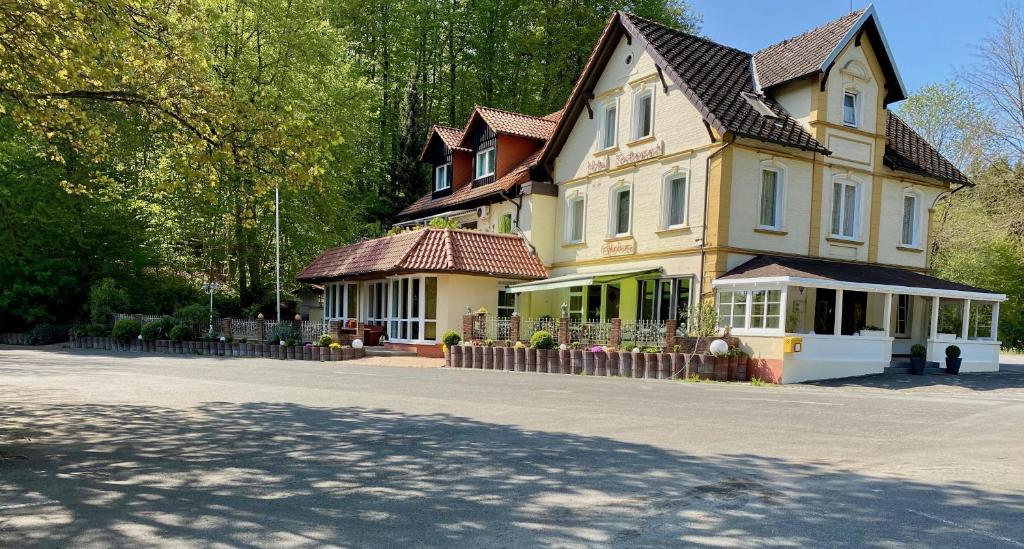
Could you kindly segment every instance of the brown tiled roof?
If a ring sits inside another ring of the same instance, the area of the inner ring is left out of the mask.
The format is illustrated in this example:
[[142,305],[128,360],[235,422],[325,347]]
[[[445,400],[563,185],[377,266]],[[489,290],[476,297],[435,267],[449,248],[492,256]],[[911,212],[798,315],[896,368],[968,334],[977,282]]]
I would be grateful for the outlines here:
[[450,149],[467,151],[469,150],[458,146],[462,138],[463,130],[461,129],[436,124],[431,129],[428,135],[421,152],[419,158],[422,162],[430,146],[435,135]]
[[981,293],[998,294],[992,291],[950,281],[899,268],[819,259],[786,257],[781,256],[759,255],[721,276],[718,280],[732,280],[768,277],[795,277],[842,282],[970,292]]
[[544,116],[542,118],[556,123],[559,121],[562,115],[563,111],[562,109],[559,110]]
[[522,237],[517,235],[504,235],[471,231],[428,228],[370,240],[327,250],[296,276],[299,282],[311,283],[372,275],[387,275],[401,273],[425,272],[473,274],[528,280],[545,278],[547,274],[543,265]]
[[900,170],[923,175],[958,184],[973,185],[966,176],[955,166],[945,158],[930,144],[894,113],[889,110],[886,130],[887,140],[884,159],[885,164],[895,170]]
[[861,9],[834,20],[814,29],[772,45],[760,50],[753,55],[753,60],[757,74],[758,82],[763,89],[799,78],[818,71],[822,63],[834,50],[865,11]]
[[750,54],[684,32],[631,14],[622,14],[622,21],[631,34],[649,45],[648,50],[700,112],[707,122],[722,133],[730,132],[738,136],[829,154],[828,150],[811,136],[807,131],[771,98],[762,99],[776,116],[763,116],[744,98],[743,93],[756,94]]
[[507,192],[516,186],[530,181],[530,168],[536,165],[540,157],[541,151],[537,150],[502,177],[494,182],[476,187],[468,184],[455,190],[449,195],[434,199],[432,197],[432,193],[428,193],[406,208],[399,213],[399,218],[407,218],[418,215],[424,215],[452,208],[461,205],[466,205],[493,195],[497,195],[502,192]]
[[[537,117],[488,107],[476,106],[466,126],[467,130],[477,116],[482,118],[489,127],[497,133],[509,134],[543,141],[548,139],[555,128],[556,122],[545,117]],[[464,134],[460,146],[467,147],[466,138]]]

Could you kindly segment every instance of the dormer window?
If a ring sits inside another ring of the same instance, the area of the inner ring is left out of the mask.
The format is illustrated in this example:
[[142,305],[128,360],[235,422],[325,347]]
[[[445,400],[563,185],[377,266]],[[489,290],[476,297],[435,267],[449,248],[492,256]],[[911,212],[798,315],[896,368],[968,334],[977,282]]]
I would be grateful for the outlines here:
[[435,168],[434,177],[434,190],[439,191],[447,189],[451,187],[452,169],[452,165],[450,162],[438,166]]
[[848,91],[844,92],[843,101],[843,124],[847,126],[856,127],[858,124],[858,94],[853,92]]
[[475,179],[481,179],[488,176],[494,175],[495,171],[495,147],[488,147],[477,152],[475,166]]

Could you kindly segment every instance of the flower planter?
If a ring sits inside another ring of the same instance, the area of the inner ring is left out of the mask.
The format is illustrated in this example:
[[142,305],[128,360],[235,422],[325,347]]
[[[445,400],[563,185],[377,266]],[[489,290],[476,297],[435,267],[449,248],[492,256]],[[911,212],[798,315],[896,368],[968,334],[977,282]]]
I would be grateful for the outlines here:
[[737,369],[739,361],[739,356],[734,354],[730,354],[729,357],[728,369],[727,380],[737,380]]
[[658,355],[658,379],[671,379],[673,375],[672,361],[673,353],[663,352]]
[[620,358],[621,352],[612,350],[608,352],[607,365],[607,376],[612,377],[616,377],[620,375]]
[[483,356],[483,369],[488,370],[494,370],[494,348],[492,347],[486,346],[481,348]]
[[588,350],[583,350],[583,375],[590,376],[594,375],[596,370],[595,357],[593,352]]
[[602,351],[593,352],[594,356],[594,376],[607,377],[608,373],[607,369],[608,355],[606,352]]
[[505,371],[515,371],[516,349],[513,347],[506,347],[503,349],[504,357],[504,367]]
[[629,378],[633,376],[633,367],[635,360],[635,354],[629,351],[620,351],[619,356],[619,376]]
[[501,347],[493,347],[493,369],[497,371],[501,371],[505,369],[504,362],[505,352],[505,348]]
[[740,354],[738,358],[737,366],[735,372],[735,379],[738,381],[747,381],[749,378],[749,357],[745,354]]
[[952,375],[958,375],[962,362],[962,357],[945,357],[946,373]]
[[311,360],[316,361],[321,361],[322,359],[321,351],[321,347],[317,346],[311,347]]
[[537,368],[537,349],[531,348],[526,348],[526,358],[525,363],[527,372],[536,372]]
[[484,351],[482,346],[472,346],[473,352],[473,369],[484,369]]
[[338,361],[342,360],[342,348],[335,348],[330,350],[330,361]]
[[523,347],[514,347],[514,371],[519,372],[525,372],[527,367],[526,361],[527,362],[526,354],[527,349]]
[[730,357],[726,356],[716,356],[714,359],[713,379],[717,381],[727,381],[728,379]]
[[312,360],[313,346],[303,346],[302,353],[302,359],[307,361]]
[[916,375],[924,375],[924,371],[926,363],[926,357],[922,357],[910,356],[911,370],[911,374]]
[[451,368],[461,368],[463,365],[463,351],[464,347],[460,345],[454,345],[449,349],[449,353],[451,360]]
[[547,371],[548,373],[559,374],[563,371],[561,369],[560,352],[558,349],[548,350]]
[[571,358],[570,359],[570,373],[578,375],[582,374],[584,369],[583,364],[583,351],[578,349],[570,351]]
[[713,355],[699,355],[699,362],[697,371],[698,377],[702,380],[714,380],[714,375],[716,359]]
[[268,344],[267,346],[268,354],[268,358],[275,359],[279,358],[280,345]]
[[550,351],[547,349],[537,349],[536,370],[539,373],[548,373],[548,356]]
[[670,379],[685,379],[688,375],[688,363],[689,355],[681,353],[672,353],[671,358],[671,372]]
[[572,374],[572,360],[571,351],[567,349],[560,349],[558,352],[560,373],[565,374]]
[[647,379],[657,379],[658,363],[658,353],[654,353],[644,352],[644,362],[645,367],[642,378],[643,377]]

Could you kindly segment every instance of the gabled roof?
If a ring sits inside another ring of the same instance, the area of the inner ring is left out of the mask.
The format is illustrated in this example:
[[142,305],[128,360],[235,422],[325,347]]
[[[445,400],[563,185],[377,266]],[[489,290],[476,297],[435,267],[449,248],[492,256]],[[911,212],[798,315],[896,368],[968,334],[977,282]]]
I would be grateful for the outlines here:
[[471,274],[528,280],[545,278],[547,274],[543,265],[522,237],[517,235],[503,235],[473,231],[427,228],[328,249],[297,276],[298,282],[311,283],[373,275],[425,272]]
[[464,148],[470,145],[466,142],[471,127],[476,120],[481,119],[496,133],[514,135],[544,141],[550,137],[556,125],[556,121],[543,117],[537,117],[488,107],[476,106],[467,123],[462,137],[459,146]]
[[425,155],[431,144],[433,139],[440,139],[442,143],[450,149],[468,151],[468,150],[459,146],[463,133],[462,129],[435,124],[431,129],[428,135],[418,160],[423,161]]
[[475,187],[469,184],[454,190],[452,194],[434,199],[432,193],[428,193],[400,212],[398,217],[403,218],[426,215],[452,208],[458,206],[466,206],[491,196],[510,191],[513,187],[531,181],[530,169],[536,166],[539,160],[541,151],[537,150],[518,165],[496,181]]
[[888,111],[887,127],[886,129],[887,141],[883,160],[886,165],[893,169],[915,173],[957,184],[968,185],[973,185],[965,175],[954,165],[945,158],[929,143],[909,126],[892,111]]
[[[628,13],[617,12],[612,15],[570,95],[557,128],[545,148],[543,163],[548,166],[560,149],[589,98],[611,54],[622,35],[638,41],[653,58],[666,77],[681,90],[699,112],[706,124],[722,134],[730,133],[734,135],[826,154],[831,153],[771,98],[757,95],[750,54]],[[769,108],[771,115],[762,114],[745,96],[753,93]]]
[[878,17],[873,5],[864,9],[858,10],[811,30],[760,50],[754,54],[753,58],[759,90],[764,90],[818,72],[828,74],[836,58],[848,43],[863,32],[872,40],[880,64],[892,83],[887,90],[886,104],[904,99],[906,90],[881,27],[878,23]]
[[813,281],[908,288],[977,294],[987,294],[998,300],[1006,297],[1001,294],[988,290],[954,282],[899,268],[820,259],[766,255],[759,255],[729,271],[715,281],[715,286],[722,286],[721,282],[740,282],[750,279],[778,279],[787,278]]

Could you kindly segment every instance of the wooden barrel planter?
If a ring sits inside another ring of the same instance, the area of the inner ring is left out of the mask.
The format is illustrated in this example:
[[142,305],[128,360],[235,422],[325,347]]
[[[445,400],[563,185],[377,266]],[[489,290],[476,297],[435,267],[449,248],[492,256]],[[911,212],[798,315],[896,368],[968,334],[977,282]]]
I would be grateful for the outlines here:
[[547,369],[548,373],[557,374],[562,373],[561,358],[561,350],[556,349],[548,351],[548,365]]
[[737,354],[730,353],[728,358],[729,358],[727,374],[727,380],[733,380],[737,379],[737,370],[739,358]]
[[643,377],[647,379],[657,379],[658,363],[658,353],[654,353],[644,352],[645,368]]
[[714,379],[717,381],[727,381],[729,378],[729,370],[730,356],[718,356],[714,358]]
[[516,365],[516,354],[517,350],[514,346],[509,346],[504,348],[504,353],[505,357],[504,361],[505,371],[516,371],[515,363]]
[[671,379],[685,379],[688,374],[687,368],[689,355],[682,353],[673,353],[671,361]]
[[634,353],[627,350],[619,352],[619,362],[618,367],[620,376],[625,377],[632,377],[634,358]]
[[616,377],[620,375],[619,370],[621,352],[613,350],[608,352],[607,367],[607,375],[610,377]]
[[486,347],[481,347],[483,356],[483,369],[488,370],[494,370],[494,348],[489,346],[484,346]]
[[321,347],[317,346],[313,346],[311,350],[311,360],[316,361],[320,361],[321,359]]
[[533,348],[526,348],[525,369],[526,372],[537,372],[537,349]]
[[608,375],[607,368],[607,361],[608,363],[607,353],[603,351],[596,351],[594,354],[594,376],[605,377]]
[[342,360],[342,348],[334,348],[330,350],[330,361],[338,361]]
[[473,369],[484,369],[484,348],[481,346],[472,346],[473,354]]
[[305,360],[312,360],[312,351],[313,347],[311,346],[303,346],[302,351],[302,359]]
[[548,356],[550,351],[547,349],[537,349],[536,368],[535,372],[542,373],[548,373]]
[[674,353],[667,352],[659,353],[659,366],[658,379],[671,379],[673,375],[673,357]]
[[590,376],[595,374],[596,367],[595,362],[595,357],[593,352],[588,350],[584,350],[582,354],[583,354],[583,375]]
[[579,375],[583,373],[583,351],[580,349],[574,349],[570,351],[570,358],[569,373]]
[[454,368],[462,368],[463,352],[464,347],[460,345],[455,345],[448,349],[447,366]]
[[744,353],[744,354],[739,355],[737,367],[735,372],[737,381],[747,381],[749,378],[749,365],[750,357]]
[[493,347],[493,369],[496,371],[500,371],[504,370],[504,348],[500,347]]
[[558,352],[560,373],[565,374],[572,374],[572,360],[571,351],[568,349],[560,349]]
[[523,347],[516,347],[513,349],[514,353],[514,371],[519,372],[526,372],[526,349]]

